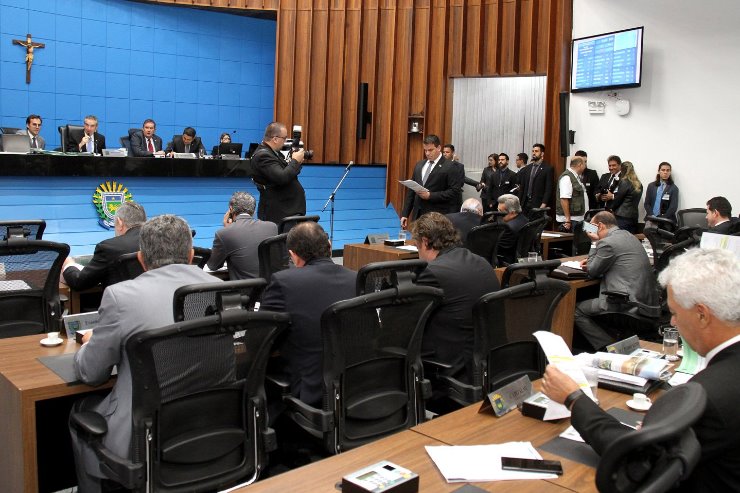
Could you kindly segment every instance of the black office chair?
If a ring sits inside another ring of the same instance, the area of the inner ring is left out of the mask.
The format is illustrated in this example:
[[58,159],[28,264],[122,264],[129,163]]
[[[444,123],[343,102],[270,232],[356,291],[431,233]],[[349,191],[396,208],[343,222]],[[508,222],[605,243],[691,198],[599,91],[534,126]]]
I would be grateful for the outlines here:
[[654,265],[656,265],[659,258],[665,250],[667,248],[672,244],[675,238],[674,233],[656,225],[660,223],[651,222],[648,227],[647,218],[646,219],[646,225],[643,231],[644,236],[647,238],[653,251]]
[[173,300],[174,320],[178,322],[203,317],[229,309],[236,308],[247,310],[253,310],[255,302],[259,299],[267,283],[263,278],[195,284],[180,287],[175,291]]
[[17,133],[22,130],[20,128],[10,127],[0,127],[0,134],[15,134]]
[[301,222],[312,221],[318,223],[321,218],[317,215],[312,215],[308,216],[300,215],[294,216],[288,216],[281,219],[278,225],[278,234],[287,233],[290,229],[296,225]]
[[501,280],[501,287],[506,288],[510,286],[548,278],[551,273],[561,265],[561,261],[556,259],[544,261],[510,264],[504,270]]
[[67,152],[66,146],[67,147],[68,130],[66,125],[61,125],[59,126],[58,127],[58,131],[60,135],[60,150],[63,152]]
[[0,264],[3,270],[2,280],[0,280],[0,338],[37,334],[59,330],[61,322],[61,311],[59,295],[59,281],[62,265],[69,253],[70,245],[40,240],[13,239],[0,242]]
[[684,253],[689,249],[699,244],[698,240],[692,237],[668,246],[657,256],[654,255],[654,268],[657,274],[658,273],[662,272],[669,264],[672,259]]
[[691,226],[706,229],[708,228],[708,223],[706,218],[707,210],[704,208],[691,208],[687,209],[678,210],[676,214],[677,220],[677,227],[679,228],[687,226]]
[[365,294],[383,290],[397,286],[397,276],[399,272],[410,272],[413,274],[412,283],[427,266],[427,262],[419,259],[410,259],[408,260],[374,262],[361,267],[357,274],[356,287],[356,294],[359,296]]
[[701,457],[701,446],[691,426],[699,420],[703,414],[707,403],[706,392],[699,383],[689,382],[672,389],[656,400],[645,417],[639,430],[629,431],[608,444],[605,450],[596,450],[601,456],[596,474],[596,486],[601,493],[651,492],[662,492],[672,490],[689,477]]
[[525,224],[519,232],[517,239],[516,252],[517,258],[527,258],[530,251],[541,251],[541,247],[540,242],[542,233],[549,220],[547,217],[540,217]]
[[481,224],[496,223],[503,223],[502,218],[508,213],[496,210],[494,211],[485,212],[482,216],[481,220]]
[[507,229],[507,225],[500,223],[490,223],[473,227],[468,234],[465,243],[465,247],[472,252],[484,258],[490,264],[494,266],[497,264],[498,241]]
[[191,264],[196,265],[201,268],[201,269],[205,267],[213,251],[209,248],[193,246],[194,254]]
[[46,226],[45,220],[41,219],[31,219],[27,220],[14,220],[0,221],[0,241],[11,239],[21,239],[25,238],[30,239],[41,240]]
[[[77,142],[81,142],[84,132],[84,127],[77,125],[71,125],[69,124],[65,126],[66,130],[64,135],[65,139],[70,138],[74,138]],[[62,144],[64,152],[79,152],[79,149],[70,149],[66,148],[67,144],[66,139]]]
[[286,244],[287,237],[287,233],[283,233],[263,240],[258,246],[259,268],[259,276],[269,282],[273,273],[289,268],[291,263]]
[[220,490],[243,481],[250,483],[257,479],[266,462],[268,451],[275,446],[274,432],[267,426],[264,396],[265,368],[275,337],[289,325],[289,314],[270,312],[252,312],[236,309],[210,316],[136,333],[126,341],[126,353],[131,370],[132,412],[131,457],[117,457],[101,442],[107,431],[107,423],[102,415],[90,411],[73,413],[70,418],[72,424],[97,453],[103,475],[126,488],[137,491],[211,491]]
[[143,130],[136,128],[130,128],[126,136],[120,137],[120,142],[122,147],[124,147],[127,151],[129,156],[133,156],[131,144],[131,139],[132,135]]
[[284,396],[290,418],[308,432],[322,439],[325,448],[332,454],[342,452],[415,425],[425,420],[424,400],[432,392],[429,382],[424,379],[420,355],[422,335],[428,316],[441,303],[443,295],[441,289],[413,285],[407,279],[397,287],[338,302],[326,309],[321,320],[324,361],[323,366],[324,397],[321,409],[314,408],[292,396]]
[[122,281],[134,279],[143,273],[144,269],[138,259],[137,252],[120,255],[115,262],[114,267],[118,274],[119,282]]
[[600,293],[606,296],[608,307],[591,318],[616,340],[622,340],[635,334],[641,339],[655,342],[659,342],[663,339],[658,337],[658,328],[669,323],[670,315],[661,304],[655,305],[647,305],[631,298],[628,293],[612,291],[604,291]]

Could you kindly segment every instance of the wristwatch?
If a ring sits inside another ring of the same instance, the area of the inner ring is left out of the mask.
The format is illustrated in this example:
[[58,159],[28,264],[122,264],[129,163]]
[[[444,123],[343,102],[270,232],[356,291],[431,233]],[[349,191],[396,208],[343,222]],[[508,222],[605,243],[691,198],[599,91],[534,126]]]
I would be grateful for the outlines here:
[[572,407],[576,400],[577,400],[581,397],[585,396],[585,393],[580,389],[578,389],[567,396],[564,402],[564,406],[570,411]]

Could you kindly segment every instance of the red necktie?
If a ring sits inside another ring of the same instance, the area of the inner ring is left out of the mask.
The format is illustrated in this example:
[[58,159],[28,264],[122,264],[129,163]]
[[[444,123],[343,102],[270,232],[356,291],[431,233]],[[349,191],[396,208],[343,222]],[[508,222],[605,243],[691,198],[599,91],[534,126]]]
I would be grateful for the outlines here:
[[148,148],[149,152],[154,152],[154,148],[152,143],[152,139],[147,139],[148,143]]

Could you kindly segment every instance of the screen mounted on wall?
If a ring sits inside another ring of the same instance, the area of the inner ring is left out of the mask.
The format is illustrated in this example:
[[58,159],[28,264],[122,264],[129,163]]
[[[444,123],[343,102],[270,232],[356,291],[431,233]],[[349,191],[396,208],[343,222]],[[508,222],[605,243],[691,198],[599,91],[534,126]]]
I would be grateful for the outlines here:
[[571,82],[571,92],[599,91],[611,89],[639,87],[641,82],[643,26],[624,30],[592,36],[574,39],[572,45]]

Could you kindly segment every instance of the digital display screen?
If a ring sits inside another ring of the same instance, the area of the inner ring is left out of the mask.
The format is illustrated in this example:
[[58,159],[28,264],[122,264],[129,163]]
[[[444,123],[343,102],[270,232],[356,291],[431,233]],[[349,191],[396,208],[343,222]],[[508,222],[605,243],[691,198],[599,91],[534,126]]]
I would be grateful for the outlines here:
[[571,81],[571,92],[592,91],[622,88],[639,87],[641,82],[643,27],[638,27],[620,31],[582,38],[574,39],[572,46]]

